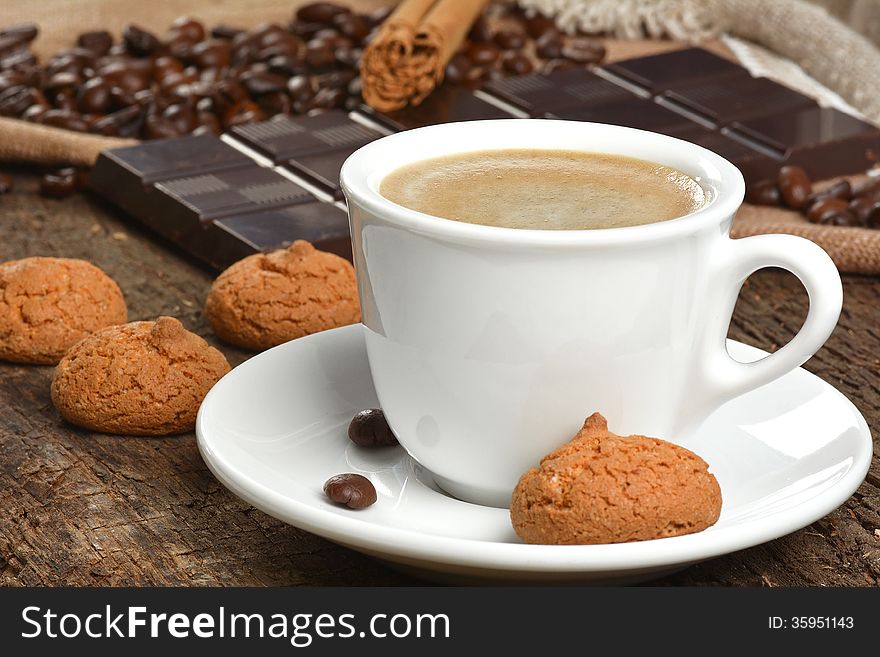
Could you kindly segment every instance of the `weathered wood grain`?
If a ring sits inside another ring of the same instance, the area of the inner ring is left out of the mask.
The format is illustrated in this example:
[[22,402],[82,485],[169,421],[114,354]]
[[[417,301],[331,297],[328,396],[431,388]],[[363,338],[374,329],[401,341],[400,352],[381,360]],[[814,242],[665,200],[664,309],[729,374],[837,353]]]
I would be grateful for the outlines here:
[[[64,425],[51,405],[48,391],[52,369],[0,363],[0,585],[393,585],[419,582],[358,554],[266,516],[234,497],[213,478],[200,458],[193,435],[161,439],[123,438],[93,434]],[[115,278],[125,292],[132,320],[170,314],[223,350],[234,366],[249,356],[215,342],[200,313],[212,275],[93,198],[82,195],[58,202],[35,195],[36,177],[15,172],[16,192],[0,197],[0,261],[37,254],[89,258]],[[812,526],[771,543],[691,567],[658,583],[696,585],[877,585],[880,572],[880,464],[876,458],[867,480],[845,505]],[[826,346],[806,367],[842,390],[863,411],[872,429],[880,425],[880,278],[847,277],[845,307],[839,326]],[[769,350],[787,342],[805,316],[806,296],[791,275],[764,271],[748,281],[736,309],[730,336]]]

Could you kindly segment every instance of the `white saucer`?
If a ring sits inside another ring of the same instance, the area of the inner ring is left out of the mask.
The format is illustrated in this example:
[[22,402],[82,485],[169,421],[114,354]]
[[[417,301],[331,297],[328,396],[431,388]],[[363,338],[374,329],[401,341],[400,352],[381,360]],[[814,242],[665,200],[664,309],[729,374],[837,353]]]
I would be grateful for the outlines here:
[[[872,457],[872,441],[866,422],[854,406],[833,387],[802,369],[725,405],[707,421],[690,447],[707,461],[720,482],[724,501],[719,523],[705,531],[687,536],[626,544],[586,546],[539,546],[522,544],[511,529],[508,511],[465,503],[440,492],[430,475],[398,447],[368,450],[354,446],[347,438],[347,425],[356,411],[378,405],[371,381],[360,324],[301,338],[255,356],[226,375],[208,394],[198,414],[197,433],[200,450],[210,469],[229,490],[268,514],[336,542],[429,577],[458,581],[615,582],[635,581],[774,539],[810,524],[843,503],[863,481]],[[322,494],[323,481],[341,472],[357,472],[369,477],[378,491],[378,503],[356,512],[330,503]],[[740,360],[757,360],[765,352],[730,341],[730,355]]]

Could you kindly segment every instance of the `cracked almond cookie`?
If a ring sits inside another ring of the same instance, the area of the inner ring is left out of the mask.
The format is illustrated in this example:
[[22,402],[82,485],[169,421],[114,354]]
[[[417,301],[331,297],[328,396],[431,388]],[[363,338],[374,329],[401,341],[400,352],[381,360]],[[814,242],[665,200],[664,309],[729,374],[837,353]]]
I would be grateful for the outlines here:
[[93,332],[108,326],[125,323],[127,319],[126,305],[120,289],[113,279],[96,266],[84,260],[49,257],[31,257],[0,264],[0,359],[19,363],[56,365],[69,348]]
[[71,348],[56,368],[51,387],[52,402],[68,422],[94,431],[128,435],[156,436],[182,433],[193,430],[198,409],[207,392],[230,368],[225,356],[199,336],[186,330],[178,320],[170,317],[161,317],[155,321],[142,321],[106,328],[86,338]]
[[700,531],[714,524],[719,517],[722,504],[720,487],[703,459],[687,449],[666,441],[639,435],[619,436],[608,431],[605,418],[596,412],[587,419],[583,427],[573,440],[544,457],[539,468],[532,468],[522,476],[512,495],[510,511],[513,528],[525,542],[535,544],[600,544],[647,540],[682,535]]
[[247,257],[229,267],[214,281],[206,302],[205,314],[217,337],[230,344],[252,350],[263,350],[306,335],[360,321],[360,310],[354,269],[348,261],[336,255],[318,250],[307,241],[297,240],[289,248]]

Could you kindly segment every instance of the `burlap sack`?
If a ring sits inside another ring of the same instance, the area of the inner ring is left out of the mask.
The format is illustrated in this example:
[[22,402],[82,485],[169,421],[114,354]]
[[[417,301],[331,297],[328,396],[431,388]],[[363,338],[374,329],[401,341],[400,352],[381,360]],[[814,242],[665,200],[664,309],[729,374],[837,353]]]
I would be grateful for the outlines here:
[[[687,42],[709,38],[726,31],[761,44],[796,61],[815,78],[838,93],[868,117],[880,122],[880,79],[880,54],[870,43],[819,9],[798,0],[545,0],[517,0],[524,7],[554,14],[561,26],[613,34],[619,38],[608,40],[608,57],[611,61],[674,49]],[[126,24],[135,23],[161,34],[176,16],[194,14],[208,26],[220,23],[247,28],[266,21],[284,23],[289,21],[295,8],[310,0],[217,0],[205,1],[121,2],[117,0],[33,0],[5,4],[2,23],[38,22],[42,31],[33,49],[44,58],[70,45],[75,34],[90,29],[108,29],[118,35]],[[880,230],[815,226],[795,212],[744,205],[733,224],[734,237],[779,232],[801,235],[823,246],[843,272],[880,274]],[[70,162],[85,165],[92,163],[102,149],[128,142],[38,126],[0,117],[0,161],[24,161],[50,164]],[[350,5],[365,10],[392,3],[385,0],[347,0]],[[732,56],[718,41],[710,41],[707,46],[719,53]]]

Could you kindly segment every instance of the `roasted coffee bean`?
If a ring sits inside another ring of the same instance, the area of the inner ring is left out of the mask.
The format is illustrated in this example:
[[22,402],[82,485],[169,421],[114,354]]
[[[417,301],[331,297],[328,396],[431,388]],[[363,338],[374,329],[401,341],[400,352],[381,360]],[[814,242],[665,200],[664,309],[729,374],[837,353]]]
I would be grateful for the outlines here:
[[268,71],[252,70],[246,72],[241,76],[240,81],[247,91],[253,96],[257,96],[270,93],[276,93],[282,91],[286,88],[287,81],[284,76],[272,73]]
[[473,43],[467,49],[466,53],[472,64],[479,66],[487,66],[492,64],[499,58],[500,50],[494,44],[488,43]]
[[518,30],[510,28],[500,30],[493,35],[493,40],[496,45],[505,50],[517,50],[521,49],[525,46],[526,40],[524,34]]
[[300,7],[295,14],[295,18],[300,21],[308,23],[319,23],[325,25],[331,24],[337,16],[350,13],[350,9],[333,3],[325,2],[314,2]]
[[33,72],[36,70],[37,60],[35,55],[28,50],[20,50],[11,53],[5,56],[0,57],[0,70],[9,71],[29,71]]
[[247,100],[242,100],[237,103],[228,110],[224,116],[223,122],[226,127],[232,127],[243,124],[262,121],[266,118],[264,112],[254,102]]
[[447,65],[445,72],[446,79],[455,84],[459,84],[464,81],[468,72],[472,66],[470,59],[464,54],[461,53],[454,56]]
[[11,176],[7,174],[0,173],[0,195],[8,193],[12,191],[13,187],[13,180]]
[[851,196],[855,198],[860,197],[875,197],[880,196],[880,177],[872,177],[857,184],[852,185]]
[[561,52],[562,56],[578,63],[585,64],[596,64],[602,61],[605,55],[605,48],[598,40],[587,38],[576,38],[570,40],[563,45]]
[[45,174],[41,179],[39,186],[39,192],[42,196],[59,199],[67,197],[73,194],[76,190],[76,178],[74,169],[67,168],[61,171],[49,173]]
[[843,211],[848,211],[848,204],[846,200],[830,197],[816,202],[809,206],[806,215],[809,221],[816,223],[822,223],[830,216],[838,214]]
[[240,29],[223,25],[219,25],[212,28],[210,33],[213,38],[231,40],[245,31]]
[[55,96],[54,101],[55,109],[71,113],[76,112],[76,100],[74,94],[71,92],[64,91],[59,93]]
[[480,15],[473,24],[467,36],[468,40],[474,43],[486,43],[492,40],[493,35],[488,22],[484,16]]
[[159,39],[151,33],[133,24],[128,24],[123,31],[123,41],[128,51],[137,56],[148,56],[158,49],[160,45]]
[[326,70],[333,67],[336,62],[334,48],[325,39],[315,38],[306,43],[305,56],[305,61],[307,65],[317,70]]
[[146,117],[144,128],[146,132],[147,137],[151,139],[162,139],[178,137],[183,134],[169,121],[165,119],[160,115],[149,113]]
[[357,76],[350,81],[346,89],[351,99],[355,101],[355,105],[359,104],[361,99],[363,86],[361,77]]
[[97,56],[103,56],[108,53],[113,44],[113,37],[108,31],[97,31],[87,32],[80,35],[77,40],[77,45],[91,51]]
[[132,136],[138,132],[143,118],[143,110],[139,106],[133,105],[109,114],[97,120],[92,126],[91,131],[100,134],[111,136]]
[[525,20],[525,27],[528,34],[532,39],[538,39],[547,32],[557,30],[554,20],[542,14],[536,14]]
[[564,41],[560,32],[554,29],[546,32],[535,41],[535,49],[538,56],[544,59],[558,59],[563,57],[562,50],[563,52]]
[[61,72],[53,75],[48,79],[44,85],[43,89],[47,96],[51,98],[62,92],[66,92],[75,95],[77,87],[82,83],[82,77],[78,74],[70,72]]
[[295,21],[289,25],[288,29],[290,33],[304,40],[310,40],[319,31],[325,27],[323,24],[310,22]]
[[0,38],[5,38],[13,41],[19,44],[25,44],[29,43],[35,39],[39,32],[37,24],[32,23],[24,23],[0,28]]
[[40,96],[38,89],[21,85],[8,88],[0,93],[0,115],[17,117],[23,113],[31,106],[38,103]]
[[271,116],[279,114],[290,114],[293,109],[293,104],[290,97],[285,93],[279,92],[265,94],[259,97],[256,102],[259,107],[267,116]]
[[115,62],[102,67],[96,72],[102,77],[112,84],[132,93],[143,90],[149,87],[151,82],[150,75],[131,66],[131,62]]
[[341,47],[336,49],[334,53],[336,61],[341,66],[354,70],[358,69],[360,60],[363,53],[362,48],[351,48]]
[[351,39],[356,43],[360,43],[371,31],[371,26],[364,17],[354,14],[340,14],[334,17],[333,22],[334,27],[343,35]]
[[111,86],[103,77],[95,77],[85,82],[79,89],[77,93],[77,109],[83,113],[103,114],[107,112],[110,107],[112,102],[111,93]]
[[533,65],[529,57],[520,52],[513,51],[505,53],[502,59],[503,69],[513,75],[525,75],[533,72]]
[[352,509],[361,509],[374,504],[377,500],[377,492],[370,480],[361,475],[353,473],[334,475],[324,483],[323,491],[331,501],[348,507]]
[[348,428],[348,436],[351,441],[361,447],[372,447],[395,446],[399,444],[397,439],[391,430],[384,415],[383,409],[367,409],[358,412],[352,419]]
[[755,205],[774,206],[778,206],[782,204],[782,199],[780,190],[775,180],[762,180],[750,185],[747,190],[746,201]]
[[187,134],[197,127],[196,115],[192,108],[182,103],[167,107],[162,113],[162,118],[170,124],[177,133],[182,134]]
[[192,42],[199,42],[204,40],[206,35],[205,29],[201,22],[191,17],[184,16],[176,19],[171,25],[169,32],[169,36],[174,35],[178,35]]
[[89,129],[89,123],[81,116],[71,111],[63,109],[53,109],[46,112],[41,116],[40,121],[44,125],[82,132],[87,132]]
[[308,76],[304,75],[297,75],[287,80],[287,91],[294,100],[306,100],[311,98],[314,94],[314,90]]
[[848,180],[843,179],[836,182],[824,189],[813,193],[809,196],[805,204],[806,207],[811,207],[816,203],[825,199],[834,198],[849,200],[852,193],[851,185]]
[[786,204],[791,208],[796,209],[802,208],[805,204],[811,192],[812,183],[806,172],[802,167],[790,166],[783,166],[780,170],[777,183],[779,187]]
[[315,95],[309,103],[309,108],[313,109],[317,108],[326,109],[340,108],[344,106],[347,94],[345,89],[337,88],[323,88],[318,90]]
[[819,223],[826,225],[844,227],[859,227],[859,222],[852,213],[845,209],[840,211],[828,214],[821,219]]
[[156,59],[154,64],[153,75],[160,83],[164,78],[173,73],[181,73],[184,69],[183,63],[178,59],[172,56],[163,56]]
[[860,224],[869,226],[873,223],[876,224],[877,217],[880,216],[880,200],[867,196],[863,196],[852,199],[849,203],[847,208],[851,211]]
[[39,122],[43,114],[50,108],[39,104],[34,104],[27,108],[20,116],[21,119],[33,122]]
[[269,70],[275,73],[283,75],[289,78],[306,72],[306,68],[303,62],[297,57],[293,57],[285,55],[279,55],[271,58],[268,62]]
[[191,49],[189,53],[189,60],[200,68],[223,68],[230,65],[232,58],[232,47],[228,41],[213,39],[196,43]]
[[356,75],[355,71],[351,70],[345,70],[341,71],[335,71],[314,76],[314,82],[318,88],[331,88],[335,89],[347,87],[349,83]]

